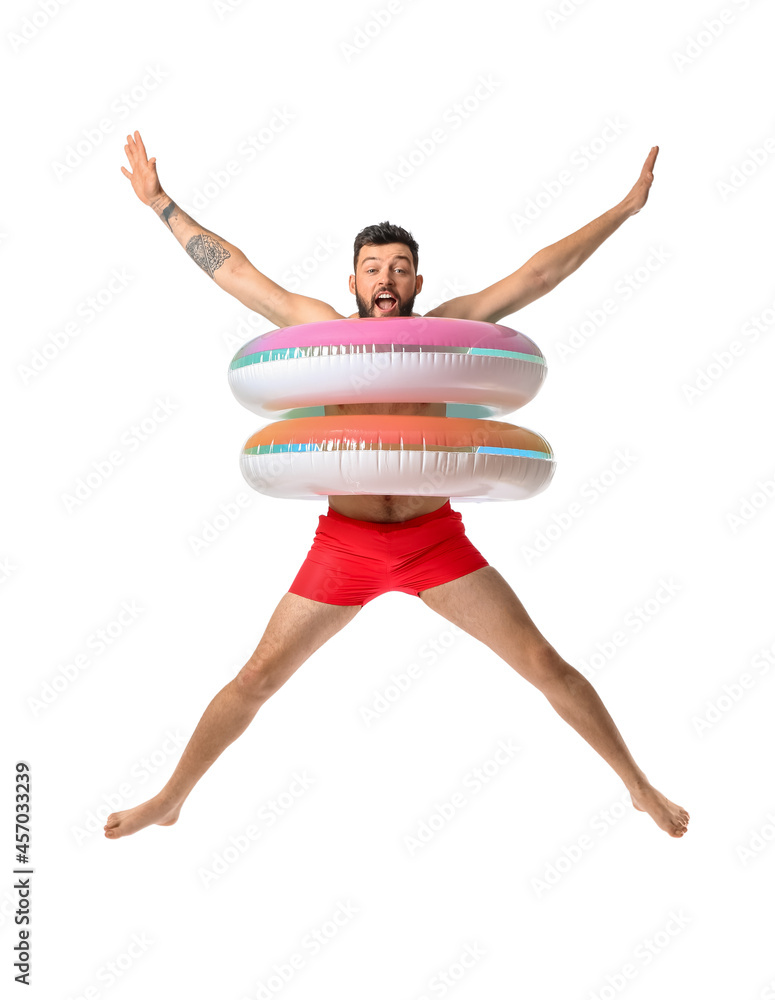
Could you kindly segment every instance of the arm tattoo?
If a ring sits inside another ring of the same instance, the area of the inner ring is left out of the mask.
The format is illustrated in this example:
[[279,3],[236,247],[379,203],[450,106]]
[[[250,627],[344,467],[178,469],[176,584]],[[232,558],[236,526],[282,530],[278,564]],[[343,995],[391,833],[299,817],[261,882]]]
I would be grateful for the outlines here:
[[[156,213],[168,227],[172,231],[170,219],[176,215],[181,215],[180,210],[170,198],[166,194],[162,194],[151,202],[151,206]],[[162,207],[165,200],[167,201],[166,206]]]
[[186,246],[186,251],[199,266],[214,279],[213,272],[221,266],[226,259],[232,255],[214,238],[206,234],[200,234],[190,238]]
[[167,224],[172,232],[172,228],[169,220],[172,213],[176,210],[176,206],[174,202],[170,200],[169,204],[162,210],[161,215],[163,221]]

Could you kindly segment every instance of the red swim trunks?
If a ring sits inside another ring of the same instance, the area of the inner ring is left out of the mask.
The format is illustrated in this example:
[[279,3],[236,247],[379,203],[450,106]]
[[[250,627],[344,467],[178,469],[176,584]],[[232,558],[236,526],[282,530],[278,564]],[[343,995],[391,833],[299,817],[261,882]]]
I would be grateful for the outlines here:
[[347,517],[329,508],[328,513],[320,516],[313,543],[305,560],[289,589],[290,593],[323,603],[348,606],[363,605],[388,591],[399,591],[417,597],[422,590],[451,581],[489,564],[467,537],[460,512],[452,511],[449,500],[436,511],[400,522],[386,523],[365,521]]

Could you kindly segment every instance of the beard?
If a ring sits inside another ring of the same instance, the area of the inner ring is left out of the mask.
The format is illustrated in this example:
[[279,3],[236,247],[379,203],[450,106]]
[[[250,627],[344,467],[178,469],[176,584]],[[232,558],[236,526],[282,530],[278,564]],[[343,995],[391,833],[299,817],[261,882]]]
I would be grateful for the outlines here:
[[[373,310],[374,302],[370,303],[363,299],[359,293],[356,285],[355,295],[359,318],[369,318],[373,316]],[[392,316],[412,316],[416,293],[413,293],[410,299],[403,303],[396,297],[399,303],[398,311]]]

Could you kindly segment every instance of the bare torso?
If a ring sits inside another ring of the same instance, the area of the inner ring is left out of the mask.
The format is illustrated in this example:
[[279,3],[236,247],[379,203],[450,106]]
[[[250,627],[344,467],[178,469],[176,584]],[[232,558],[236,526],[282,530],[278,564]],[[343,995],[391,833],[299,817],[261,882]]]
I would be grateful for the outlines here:
[[[443,496],[366,495],[330,495],[329,502],[331,509],[348,517],[360,520],[386,523],[403,521],[429,513],[440,508],[450,498]],[[325,415],[363,414],[374,413],[438,416],[446,416],[446,403],[364,403],[360,404],[334,404],[324,406]],[[350,318],[358,318],[358,314],[353,314]]]

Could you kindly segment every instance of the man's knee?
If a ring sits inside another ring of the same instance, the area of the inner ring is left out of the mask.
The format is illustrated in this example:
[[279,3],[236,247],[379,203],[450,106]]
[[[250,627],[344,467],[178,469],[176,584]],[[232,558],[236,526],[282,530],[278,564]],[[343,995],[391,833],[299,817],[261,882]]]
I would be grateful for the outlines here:
[[541,691],[545,691],[560,683],[564,683],[576,673],[575,669],[561,657],[559,653],[548,643],[538,643],[529,647],[524,654],[524,667],[522,671],[529,681]]
[[238,673],[234,680],[234,684],[238,692],[244,697],[251,700],[262,702],[266,700],[279,689],[282,684],[276,665],[269,656],[258,656],[254,655]]

